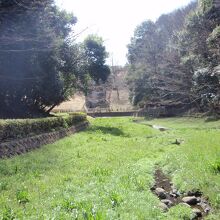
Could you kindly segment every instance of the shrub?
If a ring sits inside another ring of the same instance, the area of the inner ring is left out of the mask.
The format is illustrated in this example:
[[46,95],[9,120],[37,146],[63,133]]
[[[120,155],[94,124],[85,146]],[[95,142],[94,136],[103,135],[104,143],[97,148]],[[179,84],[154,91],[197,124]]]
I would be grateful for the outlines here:
[[72,113],[64,117],[58,116],[57,116],[45,118],[33,119],[26,119],[4,120],[0,120],[0,142],[2,141],[6,141],[12,139],[24,138],[25,137],[36,135],[48,132],[59,130],[62,128],[67,128],[77,124],[77,123],[81,122],[86,121],[86,115],[84,114],[72,114]]

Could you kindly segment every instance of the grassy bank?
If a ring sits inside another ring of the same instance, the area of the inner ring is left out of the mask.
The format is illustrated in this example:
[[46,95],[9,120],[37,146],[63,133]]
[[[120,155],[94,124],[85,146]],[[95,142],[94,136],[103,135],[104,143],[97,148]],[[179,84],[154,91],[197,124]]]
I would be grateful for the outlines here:
[[[213,213],[209,215],[208,219],[219,219],[220,193],[220,176],[218,170],[218,165],[220,136],[219,132],[220,122],[205,123],[201,120],[169,119],[150,121],[144,121],[139,124],[133,122],[131,118],[106,118],[93,120],[91,128],[85,131],[59,141],[52,145],[48,145],[36,151],[10,159],[0,161],[0,219],[52,219],[157,219],[190,219],[191,209],[181,205],[171,208],[168,213],[163,213],[159,207],[159,200],[151,192],[149,188],[153,183],[153,176],[155,165],[161,165],[166,172],[170,174],[173,180],[181,190],[186,190],[199,187],[209,197],[214,208]],[[150,123],[162,125],[173,129],[163,132],[153,129],[146,124]],[[171,144],[177,139],[183,140],[181,145]]]

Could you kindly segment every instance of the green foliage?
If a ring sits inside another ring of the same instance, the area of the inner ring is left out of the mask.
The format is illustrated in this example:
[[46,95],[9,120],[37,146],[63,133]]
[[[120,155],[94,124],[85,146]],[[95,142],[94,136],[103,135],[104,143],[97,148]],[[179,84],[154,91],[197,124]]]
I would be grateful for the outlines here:
[[104,45],[103,44],[103,39],[100,37],[96,35],[90,35],[84,40],[83,45],[83,47],[85,55],[85,57],[87,61],[87,68],[86,68],[88,73],[91,77],[97,83],[98,83],[100,79],[104,83],[107,79],[110,73],[110,69],[106,64],[105,66],[106,59],[108,56]]
[[85,202],[75,202],[73,198],[69,198],[71,199],[66,199],[62,202],[61,207],[66,211],[71,213],[74,220],[75,219],[92,220],[102,220],[106,219],[103,217],[106,216],[102,213],[96,210],[96,208],[90,204],[89,204]]
[[[219,148],[219,144],[220,139],[219,132],[220,127],[219,120],[214,122],[204,122],[204,119],[184,118],[173,118],[172,120],[166,119],[157,120],[151,123],[155,123],[172,128],[175,128],[175,131],[170,131],[169,133],[170,137],[176,136],[184,140],[184,143],[178,148],[174,147],[172,151],[164,157],[161,164],[167,172],[172,174],[174,184],[182,191],[188,191],[194,189],[200,189],[204,195],[208,195],[210,202],[214,207],[213,207],[219,215],[219,211],[220,203],[219,197],[220,175],[214,171],[216,165],[216,169],[218,167],[218,163],[220,156]],[[220,217],[212,217],[217,219]]]
[[69,212],[72,212],[75,208],[77,211],[78,207],[78,204],[73,200],[75,199],[66,199],[62,202],[61,206],[62,208]]
[[211,168],[214,172],[215,173],[217,174],[220,173],[220,160],[217,160],[210,165]]
[[195,2],[190,4],[185,8],[180,9],[166,15],[162,15],[155,23],[148,21],[137,27],[128,49],[128,55],[130,70],[128,80],[130,88],[130,94],[134,105],[139,105],[140,107],[165,105],[169,108],[169,103],[182,103],[185,109],[193,108],[199,111],[208,111],[215,115],[220,113],[220,98],[219,80],[220,36],[219,31],[220,17],[219,10],[215,5],[216,3],[212,0],[201,0],[196,4]]
[[214,7],[214,3],[213,0],[201,0],[197,11],[188,16],[184,29],[180,35],[179,42],[182,50],[186,50],[182,54],[182,60],[189,58],[190,62],[183,65],[185,66],[190,64],[192,72],[191,78],[193,82],[191,86],[191,94],[200,111],[208,111],[213,114],[219,114],[219,94],[220,90],[219,85],[219,80],[217,67],[219,64],[219,47],[218,30],[219,20],[218,9]]
[[148,103],[153,103],[157,104],[164,101],[176,102],[180,100],[187,103],[189,100],[188,93],[190,89],[189,77],[184,74],[185,69],[180,65],[181,59],[177,44],[178,32],[183,28],[185,19],[188,13],[195,8],[196,4],[192,3],[188,7],[178,10],[166,15],[162,15],[156,22],[146,21],[137,27],[134,33],[134,37],[132,38],[128,48],[129,72],[128,81],[131,93],[130,94],[134,105],[138,105],[143,108]]
[[193,77],[194,83],[193,91],[200,97],[200,106],[201,106],[203,110],[208,111],[213,114],[214,117],[216,115],[214,114],[219,114],[220,93],[220,79],[217,72],[212,71],[208,68],[203,68],[205,69],[200,69],[196,71]]
[[18,203],[23,204],[25,204],[29,202],[28,195],[28,191],[24,189],[25,190],[18,190],[16,194],[16,198],[18,202]]
[[34,119],[26,119],[4,120],[0,120],[0,141],[6,141],[6,140],[22,138],[31,136],[44,133],[53,131],[58,130],[62,128],[66,128],[75,125],[80,122],[86,121],[86,115],[82,114],[70,114],[70,115],[63,117],[53,117]]
[[0,27],[1,33],[0,59],[1,71],[0,94],[0,104],[1,106],[0,117],[30,117],[41,114],[46,111],[46,108],[50,110],[53,106],[67,99],[76,85],[74,84],[75,70],[73,63],[76,63],[76,49],[67,39],[69,33],[72,29],[72,25],[76,24],[76,19],[72,14],[68,14],[64,11],[61,11],[56,8],[53,0],[49,0],[43,1],[36,0],[32,1],[24,1],[19,4],[15,1],[0,1],[0,12],[5,15],[1,22]]
[[0,182],[0,192],[6,190],[7,190],[8,187],[8,183],[6,182]]
[[199,3],[200,9],[202,13],[205,13],[209,12],[212,8],[214,4],[214,0],[199,0]]
[[220,26],[217,26],[210,35],[208,39],[208,42],[209,44],[214,46],[214,44],[215,44],[218,39],[219,41],[220,35]]
[[185,206],[186,205],[177,205],[179,206],[172,207],[167,214],[167,218],[171,220],[175,220],[180,219],[185,220],[189,220],[194,219],[192,218],[196,216],[193,216],[193,215],[190,208]]
[[120,206],[120,204],[123,200],[120,195],[116,192],[112,192],[110,195],[111,203],[112,203],[112,207],[115,208],[115,207]]
[[12,209],[10,207],[6,206],[5,206],[2,211],[2,220],[11,220],[16,219],[16,218],[15,214],[14,214]]
[[54,0],[47,0],[43,1],[37,0],[29,1],[25,0],[20,3],[16,1],[0,1],[0,12],[3,16],[0,23],[0,64],[1,68],[0,75],[0,103],[1,107],[0,112],[0,118],[28,118],[44,116],[48,114],[55,106],[66,100],[70,97],[78,90],[86,92],[89,79],[100,80],[106,80],[110,72],[108,67],[104,63],[107,56],[103,42],[97,37],[89,38],[85,41],[84,48],[73,40],[70,35],[77,20],[73,15],[59,9],[55,5]]
[[[208,215],[208,219],[219,219],[220,215],[218,207],[220,203],[219,196],[220,176],[213,172],[210,165],[218,160],[219,156],[220,128],[219,121],[213,122],[206,122],[202,119],[186,118],[173,118],[147,121],[143,120],[135,124],[131,118],[98,118],[91,121],[92,125],[85,131],[69,137],[35,151],[6,160],[0,160],[0,181],[8,184],[7,188],[0,193],[0,210],[10,207],[9,213],[17,219],[77,219],[81,220],[88,219],[168,219],[175,220],[191,218],[191,210],[181,205],[173,207],[167,213],[163,213],[159,206],[159,199],[149,190],[154,181],[154,173],[155,165],[159,165],[168,172],[177,186],[182,190],[201,189],[205,196],[209,196],[209,200],[212,205],[212,212]],[[24,206],[18,203],[16,194],[19,190],[27,191],[29,202]],[[171,128],[163,133],[154,129],[146,124],[155,124]],[[112,128],[119,128],[124,135],[115,135]],[[178,146],[171,144],[177,139],[183,139],[182,144]],[[2,212],[0,212],[0,219],[2,219]],[[101,130],[96,128],[107,128]]]
[[207,43],[210,51],[211,51],[213,63],[219,64],[218,62],[220,58],[220,27],[218,23],[218,25],[212,32],[209,36],[207,40]]

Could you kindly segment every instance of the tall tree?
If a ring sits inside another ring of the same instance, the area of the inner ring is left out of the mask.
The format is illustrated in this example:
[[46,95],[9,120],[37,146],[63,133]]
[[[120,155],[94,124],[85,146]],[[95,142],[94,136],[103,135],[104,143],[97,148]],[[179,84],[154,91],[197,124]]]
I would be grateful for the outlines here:
[[[218,30],[220,23],[220,5],[218,6],[216,5],[214,0],[204,0],[200,1],[196,12],[190,15],[187,20],[184,29],[180,34],[179,40],[182,53],[182,60],[187,60],[186,66],[190,64],[193,73],[192,81],[193,79],[192,92],[194,97],[196,97],[197,103],[200,107],[200,110],[206,111],[209,110],[213,112],[215,111],[220,113],[220,95],[218,86],[219,78],[219,72],[217,67],[220,63],[219,62],[219,51],[218,49],[220,44],[219,37],[220,35]],[[218,107],[216,107],[218,102]]]
[[69,98],[75,91],[80,89],[85,91],[86,82],[88,81],[88,75],[98,81],[100,79],[105,80],[108,74],[108,67],[104,65],[105,59],[107,54],[104,47],[101,42],[96,39],[88,38],[85,42],[85,49],[82,50],[80,45],[76,44],[70,35],[77,20],[73,15],[58,9],[53,0],[22,0],[2,0],[0,3],[0,102],[0,117],[31,117],[49,113],[54,107]]
[[100,79],[104,83],[107,79],[110,73],[110,68],[104,63],[106,63],[106,59],[108,56],[108,54],[104,45],[102,44],[104,43],[101,37],[100,37],[96,35],[90,35],[84,40],[83,45],[83,49],[85,53],[85,57],[87,62],[87,68],[88,74],[96,81],[94,82],[98,83]]
[[162,15],[155,23],[148,22],[149,25],[143,25],[138,27],[134,35],[128,48],[128,58],[130,66],[130,70],[129,81],[131,89],[131,94],[134,100],[134,105],[143,102],[145,105],[150,102],[154,103],[155,105],[159,102],[163,104],[167,102],[181,102],[183,106],[197,106],[201,110],[206,111],[209,109],[220,112],[220,102],[219,83],[220,69],[219,64],[220,31],[219,27],[220,23],[220,4],[215,0],[200,0],[198,3],[194,2],[183,8],[166,15]]
[[195,8],[195,2],[181,10],[177,10],[167,15],[162,15],[155,23],[151,21],[147,21],[138,26],[128,47],[128,58],[130,66],[130,72],[128,80],[129,84],[130,84],[131,94],[134,104],[142,103],[145,105],[148,103],[159,103],[168,101],[173,102],[177,102],[181,100],[185,102],[189,102],[188,90],[189,92],[189,87],[187,83],[189,80],[183,75],[184,69],[180,64],[181,61],[179,51],[177,44],[177,32],[183,27],[185,18],[188,12]]
[[[31,116],[39,112],[43,112],[48,108],[63,101],[67,97],[66,80],[74,77],[73,69],[65,71],[71,61],[66,59],[62,55],[66,48],[71,48],[67,38],[72,26],[76,23],[76,18],[72,15],[57,9],[52,0],[38,1],[40,0],[24,1],[16,1],[11,0],[7,1],[1,1],[0,6],[0,63],[1,67],[0,74],[0,96],[1,114],[5,114],[12,117],[21,116]],[[75,53],[72,49],[71,53]]]

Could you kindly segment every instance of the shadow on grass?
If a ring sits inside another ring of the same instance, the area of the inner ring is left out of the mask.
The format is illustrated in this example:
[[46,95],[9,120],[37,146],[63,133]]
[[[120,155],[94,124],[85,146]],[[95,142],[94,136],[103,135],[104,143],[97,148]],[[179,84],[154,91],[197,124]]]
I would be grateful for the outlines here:
[[90,127],[88,131],[91,132],[101,131],[104,134],[108,134],[112,135],[117,136],[129,137],[131,135],[126,134],[120,129],[115,127],[111,127],[97,126],[94,126]]

